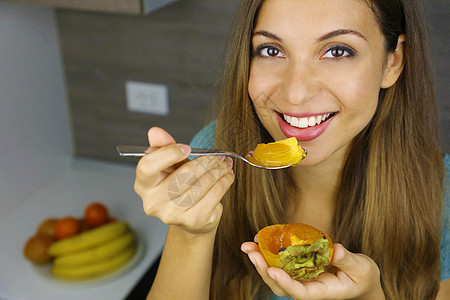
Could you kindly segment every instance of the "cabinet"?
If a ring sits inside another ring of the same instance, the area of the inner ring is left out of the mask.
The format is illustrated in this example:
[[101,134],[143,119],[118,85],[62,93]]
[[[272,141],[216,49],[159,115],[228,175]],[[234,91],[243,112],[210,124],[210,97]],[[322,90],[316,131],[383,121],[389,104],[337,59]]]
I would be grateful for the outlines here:
[[144,15],[161,7],[179,0],[0,0],[2,1],[25,4],[47,6],[56,8],[87,11],[123,14],[140,15]]

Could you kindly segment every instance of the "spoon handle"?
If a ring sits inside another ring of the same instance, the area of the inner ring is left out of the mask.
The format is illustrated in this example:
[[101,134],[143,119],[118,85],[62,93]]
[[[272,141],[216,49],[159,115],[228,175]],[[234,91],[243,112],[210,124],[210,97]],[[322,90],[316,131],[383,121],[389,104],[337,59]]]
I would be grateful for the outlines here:
[[[157,149],[158,147],[141,146],[131,145],[117,145],[116,148],[120,156],[127,157],[140,157],[149,154],[144,152],[150,148],[152,148]],[[192,148],[191,151],[191,156],[209,155],[230,155],[226,152],[221,150],[215,149]]]

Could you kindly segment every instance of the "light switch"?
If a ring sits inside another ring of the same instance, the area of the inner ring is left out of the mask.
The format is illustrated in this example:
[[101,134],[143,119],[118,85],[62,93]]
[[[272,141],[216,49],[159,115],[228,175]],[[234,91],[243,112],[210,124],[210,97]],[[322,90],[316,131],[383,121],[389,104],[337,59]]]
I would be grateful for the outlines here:
[[166,116],[169,115],[168,87],[165,85],[130,81],[126,81],[126,89],[127,107],[129,111],[134,112],[153,114]]

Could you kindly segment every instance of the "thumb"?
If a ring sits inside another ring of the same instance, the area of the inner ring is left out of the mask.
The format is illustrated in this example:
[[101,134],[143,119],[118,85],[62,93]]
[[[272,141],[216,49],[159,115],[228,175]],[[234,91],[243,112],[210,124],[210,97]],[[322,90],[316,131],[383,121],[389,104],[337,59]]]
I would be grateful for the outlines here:
[[362,255],[358,255],[351,252],[346,249],[342,244],[336,243],[334,246],[334,250],[333,257],[331,261],[331,264],[338,268],[352,278],[355,276],[360,276],[359,271],[363,265],[367,263],[367,260],[362,257]]
[[345,273],[350,277],[354,279],[359,278],[366,276],[377,268],[375,262],[367,256],[359,253],[357,254],[351,252],[346,249],[340,244],[336,243],[334,246],[334,252],[331,264],[335,266],[339,269]]
[[339,268],[344,267],[344,268],[350,263],[351,257],[351,253],[347,250],[340,244],[335,242],[334,247],[334,251],[332,259],[331,264]]
[[168,132],[161,128],[157,127],[153,127],[149,129],[148,134],[148,138],[150,146],[156,147],[160,147],[165,146],[176,143],[174,139]]

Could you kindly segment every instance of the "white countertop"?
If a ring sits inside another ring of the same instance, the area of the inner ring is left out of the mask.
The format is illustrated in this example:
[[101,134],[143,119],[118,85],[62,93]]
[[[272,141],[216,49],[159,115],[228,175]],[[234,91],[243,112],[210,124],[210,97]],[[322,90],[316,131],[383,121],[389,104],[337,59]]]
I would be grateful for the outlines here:
[[[0,254],[0,299],[44,299],[49,300],[56,299],[122,299],[127,296],[161,251],[167,230],[167,226],[154,217],[149,217],[143,212],[141,199],[135,194],[133,187],[135,172],[134,166],[79,159],[75,159],[68,169],[29,198],[17,205],[9,212],[2,211],[4,216],[0,221],[0,239],[2,243]],[[44,219],[51,216],[62,217],[67,215],[82,216],[85,206],[92,201],[101,201],[109,207],[110,213],[118,219],[127,220],[143,239],[145,247],[142,257],[135,266],[123,274],[103,282],[72,284],[50,279],[35,270],[32,264],[23,257],[23,247],[25,242],[35,231],[39,223]]]

